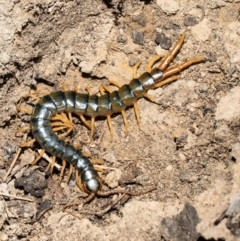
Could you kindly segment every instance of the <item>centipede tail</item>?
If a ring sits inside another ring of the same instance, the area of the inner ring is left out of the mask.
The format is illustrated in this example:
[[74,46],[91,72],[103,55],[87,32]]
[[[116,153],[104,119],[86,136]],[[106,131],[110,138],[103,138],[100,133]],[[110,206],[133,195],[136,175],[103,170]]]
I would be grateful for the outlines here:
[[66,143],[62,140],[54,133],[50,124],[50,120],[53,115],[60,112],[65,111],[76,109],[76,106],[81,107],[77,110],[80,112],[85,112],[87,108],[86,101],[87,96],[75,93],[76,92],[66,92],[66,93],[59,91],[43,97],[37,104],[34,109],[32,115],[30,123],[32,131],[34,137],[44,149],[53,155],[58,157],[67,161],[73,165],[77,168],[80,174],[82,180],[88,192],[97,192],[100,187],[100,183],[98,179],[98,175],[90,161],[87,157],[83,156],[82,152],[78,150],[71,145]]

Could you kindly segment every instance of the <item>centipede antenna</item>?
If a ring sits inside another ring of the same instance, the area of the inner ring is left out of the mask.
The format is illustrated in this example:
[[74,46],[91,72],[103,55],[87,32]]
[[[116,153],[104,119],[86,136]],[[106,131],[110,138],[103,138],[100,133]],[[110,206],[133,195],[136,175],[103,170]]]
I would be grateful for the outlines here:
[[185,62],[181,64],[174,66],[169,67],[169,68],[164,71],[163,78],[165,78],[169,76],[173,75],[190,66],[196,63],[198,63],[206,59],[206,57],[205,56],[202,56],[188,60]]
[[160,59],[164,57],[166,55],[162,54],[158,54],[160,55],[156,55],[152,57],[152,58],[149,62],[146,68],[146,70],[149,74],[150,73],[153,67],[153,66],[155,63],[156,62]]
[[185,33],[184,31],[180,38],[176,44],[172,49],[159,63],[159,64],[158,68],[162,71],[164,71],[167,67],[171,61],[174,57],[181,47],[184,41],[185,37]]

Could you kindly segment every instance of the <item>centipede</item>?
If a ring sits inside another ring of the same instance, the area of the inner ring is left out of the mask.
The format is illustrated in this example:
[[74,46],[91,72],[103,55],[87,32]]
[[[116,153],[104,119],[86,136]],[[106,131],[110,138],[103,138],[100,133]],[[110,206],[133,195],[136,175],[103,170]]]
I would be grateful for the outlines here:
[[31,132],[34,138],[44,150],[54,156],[66,161],[75,167],[81,180],[84,191],[92,195],[106,195],[101,190],[101,182],[98,173],[95,169],[89,158],[83,154],[82,150],[73,146],[65,141],[57,135],[51,125],[51,120],[55,115],[63,112],[76,114],[81,117],[86,116],[91,119],[90,123],[91,135],[93,135],[94,129],[95,118],[100,116],[107,118],[111,134],[112,134],[111,115],[121,113],[123,117],[124,122],[127,132],[127,123],[125,109],[133,105],[138,123],[140,122],[139,113],[137,105],[137,101],[141,98],[152,98],[147,94],[148,90],[159,88],[172,82],[180,78],[175,75],[187,67],[205,60],[204,56],[192,58],[179,65],[169,66],[172,61],[184,43],[185,35],[185,31],[171,50],[164,56],[158,57],[159,61],[157,67],[152,67],[156,60],[156,58],[148,64],[147,71],[140,75],[139,77],[135,74],[132,80],[127,84],[121,86],[114,83],[120,89],[111,91],[106,87],[107,92],[101,91],[101,96],[94,94],[80,93],[74,90],[58,91],[45,95],[37,102],[31,114],[30,123]]

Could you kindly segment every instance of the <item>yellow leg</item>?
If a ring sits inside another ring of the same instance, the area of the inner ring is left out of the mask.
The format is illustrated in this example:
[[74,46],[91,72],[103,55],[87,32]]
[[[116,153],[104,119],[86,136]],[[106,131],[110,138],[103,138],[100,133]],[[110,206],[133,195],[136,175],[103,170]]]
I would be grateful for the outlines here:
[[32,109],[18,106],[17,105],[16,109],[21,112],[26,113],[30,115],[32,114]]
[[41,98],[33,94],[28,94],[24,97],[30,97],[35,100],[38,101],[40,101]]
[[79,116],[82,122],[90,129],[91,129],[91,123],[87,121],[83,115],[79,114]]
[[152,58],[149,62],[146,68],[146,70],[149,74],[150,73],[155,62],[156,62],[161,58],[165,56],[166,55],[161,54],[160,55],[156,55],[152,57]]
[[121,112],[123,119],[125,128],[126,136],[128,133],[128,126],[126,112],[127,111],[123,110]]
[[[112,80],[110,81],[109,82],[109,83],[119,88],[122,86],[116,81]],[[111,90],[109,91],[107,90],[110,94],[112,91]]]
[[91,140],[93,137],[95,126],[95,117],[91,117],[91,129],[90,127],[91,131]]
[[170,83],[180,78],[178,77],[180,76],[173,76],[171,77],[166,79],[158,83],[154,86],[154,88],[158,88]]
[[133,104],[136,117],[139,128],[140,130],[140,120],[139,109],[137,103],[138,102],[134,102],[134,104]]
[[22,133],[23,132],[31,130],[30,129],[30,125],[28,125],[26,126],[21,128],[16,131],[16,134]]
[[[125,110],[122,110],[121,112],[123,119],[125,127],[126,135],[128,132],[128,125],[127,121],[126,114]],[[116,81],[109,81],[110,84],[112,84],[117,87],[119,88],[122,86]],[[107,92],[111,93],[113,91],[107,86],[102,86],[102,88],[104,88]]]
[[51,163],[51,167],[50,172],[52,176],[53,171],[56,161],[56,156],[53,156],[52,159]]
[[40,89],[37,90],[32,93],[30,93],[34,95],[39,94],[45,94],[46,95],[50,93],[48,90]]
[[[112,142],[113,139],[113,128],[112,126],[111,115],[107,115],[107,120],[110,132],[110,136]],[[100,86],[99,90],[101,95],[104,95],[104,89],[108,91],[110,94],[111,92],[110,88],[106,87],[108,86]]]
[[73,172],[73,165],[70,165],[69,170],[69,172],[67,178],[67,183],[69,183],[71,176]]
[[32,166],[36,164],[40,159],[41,157],[42,159],[43,154],[44,156],[45,151],[43,148],[40,153],[37,157],[38,158],[34,158],[36,159],[32,162]]
[[62,160],[62,166],[60,174],[60,183],[62,181],[64,173],[64,171],[66,167],[67,162],[64,160]]
[[159,62],[159,66],[158,68],[163,71],[164,71],[174,57],[181,47],[184,41],[185,37],[185,31],[181,36],[178,42],[177,43],[169,53]]
[[32,140],[25,142],[25,141],[21,143],[20,142],[20,147],[31,147],[35,141],[35,139],[32,139]]
[[63,81],[61,84],[63,90],[65,91],[69,90],[68,89],[65,83]]
[[[66,132],[58,135],[59,139],[60,138],[66,137],[72,130],[73,129],[70,129]],[[65,139],[65,141],[66,141],[66,140]]]
[[141,61],[140,61],[136,63],[133,68],[133,76],[134,80],[136,78],[138,78],[138,76],[137,71],[141,63]]
[[147,93],[144,93],[143,97],[151,101],[152,102],[156,102],[153,96]]
[[107,115],[107,119],[109,127],[110,133],[111,142],[113,139],[113,129],[112,125],[111,116],[109,115]]

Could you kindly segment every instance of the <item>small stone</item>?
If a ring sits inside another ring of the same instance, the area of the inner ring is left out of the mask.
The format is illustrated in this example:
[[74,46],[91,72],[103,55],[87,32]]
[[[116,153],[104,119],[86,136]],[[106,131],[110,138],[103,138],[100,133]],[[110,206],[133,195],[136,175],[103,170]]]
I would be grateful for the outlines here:
[[173,0],[157,0],[156,4],[161,7],[161,8],[167,15],[174,14],[179,10],[179,3],[177,1]]
[[164,33],[157,33],[155,40],[156,43],[160,45],[163,49],[168,50],[172,45],[171,39],[167,37]]
[[133,67],[136,63],[140,61],[138,58],[132,58],[134,59],[130,59],[129,64],[130,67]]
[[133,31],[133,42],[136,44],[143,45],[144,41],[144,34],[141,32]]
[[166,171],[171,172],[172,172],[173,168],[173,166],[172,165],[168,165],[165,169]]
[[90,35],[86,35],[84,38],[85,43],[86,42],[90,42],[91,38],[91,36]]
[[144,27],[146,26],[146,19],[144,14],[140,14],[138,15],[133,17],[133,21],[138,23],[140,25]]
[[118,43],[126,43],[128,39],[126,38],[128,37],[124,34],[120,34],[122,35],[118,35],[117,40]]
[[133,53],[133,52],[132,48],[128,46],[126,46],[123,50],[125,54],[128,54],[126,55],[131,54]]
[[1,241],[5,241],[9,240],[9,238],[7,234],[6,233],[2,233],[0,239],[1,237]]
[[180,152],[178,155],[179,155],[179,159],[182,161],[186,161],[187,158],[186,157],[183,153]]
[[209,87],[207,83],[204,83],[200,84],[198,88],[200,93],[206,92],[207,91]]
[[240,86],[237,86],[233,88],[223,97],[222,97],[217,105],[215,116],[216,121],[217,120],[221,120],[232,121],[240,116],[240,94],[239,96],[240,90]]
[[116,170],[112,171],[108,174],[107,175],[105,179],[105,183],[111,188],[116,188],[118,185],[118,183],[121,177],[122,173],[119,169],[114,169]]
[[196,26],[194,25],[198,24],[199,21],[198,21],[196,17],[190,16],[188,16],[184,18],[184,25],[187,26]]
[[240,143],[239,142],[234,144],[233,143],[232,148],[231,154],[239,163],[240,159]]
[[197,24],[193,27],[191,29],[192,34],[197,40],[202,42],[208,40],[211,34],[212,34],[212,30],[209,27],[208,19],[204,19],[199,23]]

